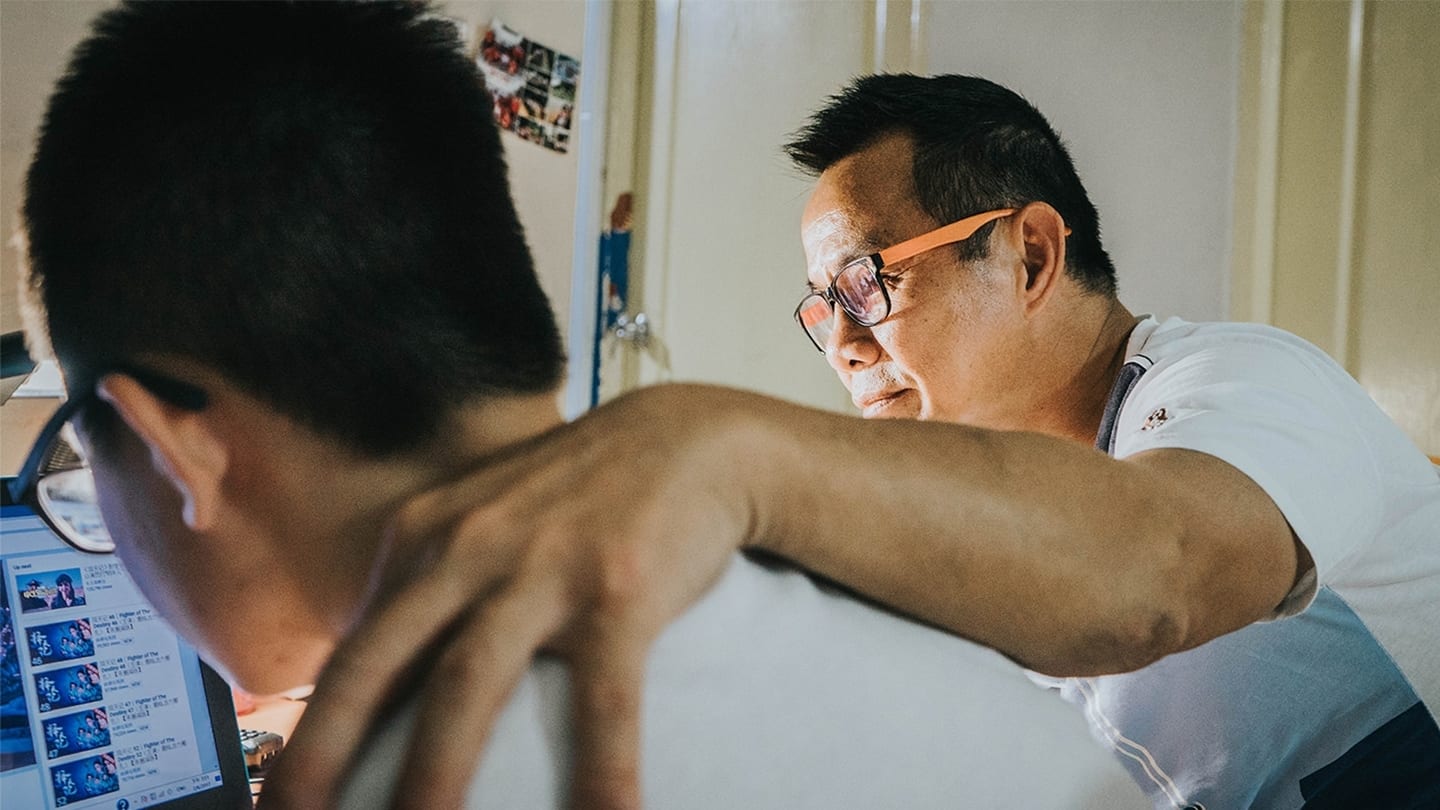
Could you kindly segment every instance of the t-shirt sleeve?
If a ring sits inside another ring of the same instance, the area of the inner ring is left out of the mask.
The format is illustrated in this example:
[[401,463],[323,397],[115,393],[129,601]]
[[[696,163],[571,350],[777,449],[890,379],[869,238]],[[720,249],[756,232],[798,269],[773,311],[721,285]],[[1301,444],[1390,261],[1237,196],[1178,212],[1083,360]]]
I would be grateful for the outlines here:
[[1345,405],[1348,377],[1342,369],[1302,348],[1262,334],[1215,340],[1192,336],[1176,340],[1137,384],[1122,408],[1116,431],[1115,456],[1119,458],[1158,448],[1180,448],[1203,452],[1227,462],[1256,482],[1277,506],[1315,561],[1315,569],[1300,580],[1271,617],[1279,618],[1303,611],[1326,580],[1363,543],[1374,537],[1383,509],[1379,480],[1369,448]]

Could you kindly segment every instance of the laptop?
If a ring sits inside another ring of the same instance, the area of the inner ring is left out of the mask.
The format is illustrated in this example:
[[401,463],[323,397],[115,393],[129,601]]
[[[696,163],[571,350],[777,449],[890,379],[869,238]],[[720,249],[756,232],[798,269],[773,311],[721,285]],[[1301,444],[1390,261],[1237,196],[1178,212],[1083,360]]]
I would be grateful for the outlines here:
[[29,508],[9,502],[7,486],[0,488],[0,634],[0,804],[7,808],[88,808],[190,810],[194,808],[250,808],[252,801],[230,688],[160,617],[140,593],[116,556],[81,553],[62,543]]

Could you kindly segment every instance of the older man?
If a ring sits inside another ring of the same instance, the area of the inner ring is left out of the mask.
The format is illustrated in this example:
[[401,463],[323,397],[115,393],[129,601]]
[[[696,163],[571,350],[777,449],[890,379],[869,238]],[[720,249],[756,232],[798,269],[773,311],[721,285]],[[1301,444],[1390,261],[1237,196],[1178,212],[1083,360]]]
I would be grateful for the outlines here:
[[[430,586],[452,574],[469,585],[484,577],[489,562],[464,553],[417,558],[384,542],[393,512],[419,494],[482,467],[523,481],[532,463],[512,464],[552,435],[578,435],[560,424],[554,393],[563,357],[510,197],[488,96],[445,21],[409,4],[125,4],[101,17],[52,98],[26,184],[35,337],[48,336],[72,395],[51,426],[70,421],[82,437],[105,528],[65,532],[90,551],[114,547],[144,592],[183,634],[250,691],[274,691],[313,681],[352,626],[365,627],[370,589],[415,583],[422,602],[448,605],[455,596]],[[618,737],[591,712],[565,723],[566,673],[553,660],[531,664],[530,644],[541,637],[571,658],[576,694],[587,706],[608,705],[590,651],[614,639],[506,599],[503,581],[482,610],[496,622],[497,635],[455,637],[460,647],[393,685],[398,696],[429,682],[434,696],[418,709],[429,736],[405,733],[413,709],[376,718],[364,711],[340,713],[365,733],[365,751],[345,749],[346,731],[325,735],[326,695],[371,677],[342,669],[328,676],[318,721],[307,720],[295,737],[302,758],[307,751],[339,753],[351,805],[424,801],[414,783],[394,784],[407,746],[484,806],[542,808],[560,803],[572,748],[583,765],[571,801],[587,808],[619,787],[605,756],[643,745],[650,765],[643,793],[656,807],[1116,806],[1129,788],[1060,703],[1030,687],[1016,667],[989,651],[839,593],[796,572],[741,559],[722,543],[697,580],[675,569],[685,589],[710,592],[692,609],[658,578],[656,598],[685,614],[663,635],[652,657],[644,737]],[[478,773],[446,770],[485,737],[497,673],[469,667],[469,654],[516,641],[525,677]],[[336,783],[281,779],[266,797],[281,806],[334,806]],[[669,497],[703,492],[705,477],[668,481]],[[416,623],[406,631],[423,640],[435,628]],[[35,501],[65,531],[65,515]]]
[[[504,613],[546,612],[593,643],[573,653],[593,707],[623,741],[590,767],[607,768],[622,799],[637,760],[629,747],[648,640],[713,577],[717,548],[761,548],[1018,661],[1082,708],[1093,729],[1159,807],[1423,807],[1440,803],[1440,644],[1440,474],[1346,373],[1316,348],[1273,328],[1133,316],[1119,300],[1096,213],[1059,138],[1038,111],[1013,92],[972,76],[861,78],[830,101],[788,148],[799,166],[819,176],[801,223],[810,287],[795,316],[869,421],[818,413],[731,391],[659,388],[635,393],[496,467],[479,470],[408,505],[396,536],[489,555],[477,589],[449,579],[449,606],[402,591],[340,658],[336,671],[372,673],[332,706],[370,705],[404,658],[402,632],[466,616],[471,593],[481,597],[461,638],[495,640],[469,652],[476,670],[495,673],[499,694],[550,633],[502,634]],[[291,764],[315,777],[333,771],[335,754],[308,750]],[[342,751],[356,739],[329,704],[317,713]],[[454,779],[433,763],[414,764],[441,796]]]

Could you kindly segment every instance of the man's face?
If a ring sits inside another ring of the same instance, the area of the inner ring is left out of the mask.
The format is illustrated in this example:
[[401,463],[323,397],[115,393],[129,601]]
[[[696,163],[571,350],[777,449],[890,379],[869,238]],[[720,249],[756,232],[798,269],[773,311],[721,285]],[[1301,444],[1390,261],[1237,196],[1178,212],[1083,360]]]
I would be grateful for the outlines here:
[[[835,329],[825,355],[865,418],[909,418],[961,422],[999,429],[1016,424],[1009,405],[1017,379],[1017,337],[1024,324],[1011,268],[1018,259],[993,248],[988,258],[962,265],[954,247],[942,247],[884,268],[882,274],[895,277],[889,283],[891,315],[873,328],[858,326],[837,309]],[[919,207],[913,190],[911,141],[905,136],[894,134],[838,162],[822,174],[802,216],[802,234],[810,285],[824,289],[847,263],[949,223],[936,221]]]

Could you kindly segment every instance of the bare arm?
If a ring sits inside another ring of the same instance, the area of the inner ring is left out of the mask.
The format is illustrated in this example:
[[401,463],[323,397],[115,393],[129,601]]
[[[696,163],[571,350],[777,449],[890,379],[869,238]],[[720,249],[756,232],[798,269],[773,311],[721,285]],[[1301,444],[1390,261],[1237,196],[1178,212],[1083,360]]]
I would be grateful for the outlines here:
[[[764,548],[907,613],[993,647],[1032,668],[1060,675],[1130,670],[1263,617],[1279,603],[1296,577],[1296,547],[1286,522],[1258,487],[1225,463],[1188,451],[1155,451],[1122,462],[1064,440],[930,423],[876,423],[814,411],[752,394],[700,386],[666,386],[631,394],[413,501],[395,523],[391,570],[421,572],[391,584],[332,662],[265,796],[282,806],[325,806],[375,712],[389,694],[411,688],[406,667],[415,656],[437,660],[398,795],[416,806],[458,804],[494,716],[536,651],[546,647],[568,658],[575,684],[576,767],[570,800],[584,807],[638,807],[639,698],[648,646],[666,623],[706,591],[738,547]],[[458,724],[475,732],[463,743],[444,731]],[[443,636],[449,643],[437,654],[427,648]],[[458,701],[453,683],[468,684]]]
[[740,418],[753,426],[738,431],[766,447],[765,480],[755,493],[757,517],[753,543],[905,612],[997,649],[1033,669],[1062,676],[1130,671],[1172,652],[1195,646],[1271,614],[1296,580],[1298,546],[1283,516],[1255,483],[1221,460],[1188,450],[1154,450],[1120,462],[1076,443],[1035,434],[995,432],[938,423],[866,422],[776,404],[758,403]]

